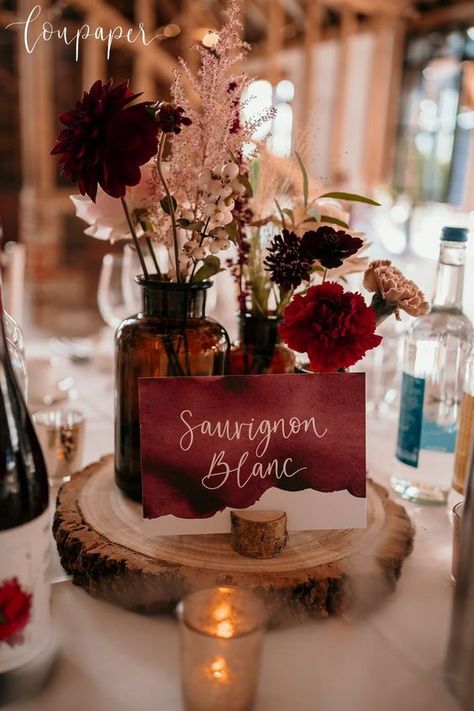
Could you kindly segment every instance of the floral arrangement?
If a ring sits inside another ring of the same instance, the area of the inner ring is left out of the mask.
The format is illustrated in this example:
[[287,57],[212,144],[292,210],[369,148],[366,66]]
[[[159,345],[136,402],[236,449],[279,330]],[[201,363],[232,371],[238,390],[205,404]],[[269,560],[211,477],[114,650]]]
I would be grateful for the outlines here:
[[[307,354],[312,371],[326,372],[349,368],[382,341],[374,329],[393,312],[398,319],[401,309],[414,316],[427,312],[428,305],[419,289],[387,261],[367,263],[365,237],[351,229],[341,201],[379,204],[361,195],[341,192],[323,192],[310,180],[300,155],[282,165],[262,147],[258,157],[248,149],[255,129],[272,117],[272,109],[246,123],[241,118],[251,77],[236,70],[250,49],[242,39],[239,0],[230,0],[225,22],[214,47],[197,46],[201,67],[195,76],[182,59],[171,88],[171,101],[139,102],[126,81],[120,84],[96,82],[74,108],[59,117],[64,126],[51,153],[60,155],[61,172],[79,187],[80,195],[72,196],[78,215],[88,223],[86,234],[108,240],[132,239],[139,258],[144,278],[177,283],[202,282],[211,278],[228,266],[236,281],[241,315],[274,316],[281,320],[281,339],[293,350]],[[361,294],[344,289],[347,274],[364,271],[364,285],[374,296],[368,306]],[[155,271],[150,275],[145,257],[147,253]],[[234,254],[225,260],[221,255],[229,250]]]
[[[78,186],[81,195],[72,197],[79,215],[91,225],[85,232],[96,237],[114,240],[132,237],[145,276],[149,277],[143,251],[148,250],[156,271],[152,278],[168,281],[201,281],[211,277],[223,269],[219,254],[229,249],[241,224],[245,201],[249,191],[248,166],[252,157],[244,154],[244,147],[257,127],[271,116],[271,111],[245,124],[240,119],[244,93],[252,80],[247,74],[236,72],[236,67],[246,56],[250,46],[242,41],[239,2],[232,0],[226,12],[227,20],[212,48],[197,46],[202,66],[195,77],[183,60],[171,88],[172,102],[143,102],[130,105],[139,95],[131,92],[127,82],[117,85],[97,81],[72,110],[59,116],[64,127],[51,153],[59,154],[62,173]],[[156,251],[157,246],[165,246],[169,261],[164,269],[160,266]],[[124,215],[117,214],[115,201],[119,198]]]
[[[381,343],[382,338],[375,333],[376,327],[392,314],[400,319],[400,309],[415,317],[428,312],[428,305],[421,291],[386,259],[370,263],[363,253],[369,247],[363,235],[350,229],[348,215],[339,201],[379,204],[361,195],[342,192],[327,192],[310,199],[310,190],[314,193],[319,188],[311,184],[300,155],[295,153],[302,181],[302,190],[293,185],[275,185],[275,161],[270,159],[273,171],[266,170],[267,155],[264,151],[259,162],[271,182],[274,194],[281,196],[283,206],[274,198],[275,212],[268,211],[268,197],[273,192],[266,186],[259,189],[254,178],[254,196],[249,202],[253,217],[253,230],[247,231],[238,243],[238,253],[233,266],[239,289],[241,315],[272,316],[282,319],[279,330],[283,342],[296,352],[306,354],[310,369],[317,372],[330,372],[345,369],[353,365]],[[345,290],[346,276],[363,271],[363,286],[374,295],[368,306],[361,294]],[[264,238],[261,233],[271,225],[271,237]],[[287,161],[285,175],[293,173]]]

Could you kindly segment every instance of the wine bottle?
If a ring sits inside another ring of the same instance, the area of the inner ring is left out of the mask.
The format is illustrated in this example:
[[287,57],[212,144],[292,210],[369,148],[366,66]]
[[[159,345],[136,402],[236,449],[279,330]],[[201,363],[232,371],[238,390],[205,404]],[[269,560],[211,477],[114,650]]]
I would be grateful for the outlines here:
[[41,677],[45,677],[47,668],[42,660],[51,656],[50,588],[49,571],[50,537],[50,519],[48,507],[48,485],[47,474],[41,450],[27,409],[22,391],[15,377],[8,350],[3,317],[3,309],[0,285],[0,704],[24,695],[28,687],[37,686]]

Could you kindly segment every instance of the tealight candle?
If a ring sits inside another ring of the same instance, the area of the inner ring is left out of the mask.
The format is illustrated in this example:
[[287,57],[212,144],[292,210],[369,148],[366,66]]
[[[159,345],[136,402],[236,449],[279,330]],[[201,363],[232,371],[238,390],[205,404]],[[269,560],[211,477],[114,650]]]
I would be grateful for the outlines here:
[[188,596],[179,606],[178,613],[181,624],[181,656],[183,692],[186,711],[249,711],[253,705],[258,679],[262,642],[266,619],[265,608],[259,598],[249,591],[232,586],[211,588],[198,591]]

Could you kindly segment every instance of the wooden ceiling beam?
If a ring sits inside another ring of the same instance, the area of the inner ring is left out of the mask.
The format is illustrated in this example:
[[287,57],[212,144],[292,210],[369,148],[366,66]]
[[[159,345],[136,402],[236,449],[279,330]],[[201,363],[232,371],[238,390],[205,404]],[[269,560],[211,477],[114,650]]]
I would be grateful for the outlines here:
[[[178,65],[174,57],[160,46],[158,42],[146,46],[140,41],[133,43],[128,42],[125,37],[116,41],[121,47],[137,55],[144,55],[151,71],[164,82],[168,83],[173,80],[173,74]],[[86,14],[93,14],[102,23],[106,26],[113,27],[120,26],[125,34],[130,30],[135,35],[137,30],[122,14],[110,5],[100,0],[71,0],[70,5]]]
[[[147,54],[141,53],[136,56],[134,66],[134,85],[138,87],[143,94],[143,99],[148,100],[156,100],[156,87],[153,74],[150,71]],[[134,6],[135,8],[135,21],[142,24],[148,36],[153,36],[154,32],[155,18],[155,9],[154,4],[155,0],[135,0]]]
[[330,145],[329,167],[330,179],[333,184],[343,185],[345,180],[343,162],[344,134],[347,106],[347,92],[350,68],[350,45],[352,37],[356,32],[358,23],[356,14],[352,8],[347,5],[343,7],[341,15],[339,59],[335,87],[335,95],[334,106],[332,111],[333,121]]
[[322,0],[323,4],[329,7],[337,9],[347,8],[359,14],[372,15],[384,15],[396,17],[402,16],[407,17],[413,16],[417,14],[414,8],[413,0],[381,0]]
[[303,43],[303,80],[302,84],[305,88],[306,95],[301,103],[300,125],[302,130],[303,143],[302,145],[303,157],[308,164],[312,159],[313,143],[311,132],[311,124],[313,117],[315,92],[314,88],[317,72],[317,65],[316,52],[322,36],[322,27],[324,20],[324,8],[319,0],[305,0],[306,21]]
[[272,84],[276,84],[281,78],[281,59],[280,55],[284,45],[284,34],[285,14],[282,0],[272,0],[268,10],[267,34],[265,43],[266,59],[266,64],[265,71],[266,77]]
[[471,0],[464,2],[458,2],[457,4],[441,7],[419,15],[408,22],[408,29],[413,30],[429,30],[444,25],[452,23],[474,23],[474,2]]

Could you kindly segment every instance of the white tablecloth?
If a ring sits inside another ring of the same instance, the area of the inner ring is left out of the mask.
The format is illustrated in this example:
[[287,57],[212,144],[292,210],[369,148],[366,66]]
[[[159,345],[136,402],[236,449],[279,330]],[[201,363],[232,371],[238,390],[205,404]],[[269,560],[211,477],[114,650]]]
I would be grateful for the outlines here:
[[[453,585],[450,579],[451,547],[451,526],[445,509],[409,505],[406,506],[417,528],[414,553],[407,559],[395,594],[377,611],[361,621],[348,617],[304,624],[267,633],[256,711],[455,711],[457,706],[446,689],[441,675],[448,633]],[[147,617],[128,612],[93,598],[70,582],[64,580],[53,585],[53,615],[60,643],[60,656],[57,670],[50,685],[33,703],[20,706],[22,711],[177,711],[181,710],[178,626],[170,617]],[[113,449],[112,402],[113,398],[111,373],[99,372],[97,366],[67,366],[77,380],[79,397],[74,404],[87,416],[86,464]],[[369,422],[368,459],[371,477],[387,485],[394,444],[394,425],[381,422]],[[54,577],[61,579],[59,567]]]

